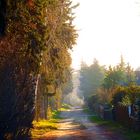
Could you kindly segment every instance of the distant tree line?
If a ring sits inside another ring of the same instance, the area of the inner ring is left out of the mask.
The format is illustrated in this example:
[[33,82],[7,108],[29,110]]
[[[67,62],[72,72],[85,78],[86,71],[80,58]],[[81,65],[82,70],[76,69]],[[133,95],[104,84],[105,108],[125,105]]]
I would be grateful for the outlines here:
[[[107,69],[105,66],[101,66],[97,60],[96,59],[94,60],[92,65],[88,66],[83,62],[81,63],[80,78],[80,88],[82,91],[82,95],[85,99],[85,102],[89,103],[89,106],[94,106],[92,105],[98,103],[105,104],[111,104],[113,105],[115,100],[117,100],[117,102],[121,102],[125,105],[127,105],[134,102],[139,97],[140,89],[139,83],[140,75],[138,68],[136,71],[131,67],[129,63],[125,63],[122,55],[120,61],[116,66],[109,66]],[[120,99],[115,99],[119,96],[120,96]],[[117,94],[121,93],[121,95],[120,95]],[[134,94],[135,96],[135,97],[133,96]]]

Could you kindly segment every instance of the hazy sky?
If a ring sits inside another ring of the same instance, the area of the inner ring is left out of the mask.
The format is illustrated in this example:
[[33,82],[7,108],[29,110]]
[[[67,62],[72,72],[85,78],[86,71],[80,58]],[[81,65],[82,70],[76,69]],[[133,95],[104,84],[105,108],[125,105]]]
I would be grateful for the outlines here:
[[80,6],[75,11],[76,18],[74,23],[79,31],[78,30],[79,36],[76,46],[72,54],[73,62],[72,66],[77,69],[82,59],[89,64],[92,62],[95,57],[98,61],[99,59],[100,64],[107,65],[111,64],[114,65],[118,63],[120,59],[121,53],[124,57],[125,61],[130,63],[136,69],[140,64],[140,4],[140,0],[72,0],[75,2],[79,2]]

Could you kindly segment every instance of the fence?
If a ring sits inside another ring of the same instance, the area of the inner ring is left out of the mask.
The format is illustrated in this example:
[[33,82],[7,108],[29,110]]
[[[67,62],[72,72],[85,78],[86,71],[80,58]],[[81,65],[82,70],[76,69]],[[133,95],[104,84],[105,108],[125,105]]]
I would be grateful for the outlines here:
[[134,117],[134,115],[133,108],[131,107],[124,106],[119,104],[114,107],[113,109],[109,107],[107,107],[104,105],[99,104],[95,107],[96,112],[99,116],[100,117],[103,119],[108,120],[113,120],[120,123],[121,124],[135,131],[140,131],[140,121],[135,118],[137,117]]
[[99,116],[103,119],[108,120],[112,120],[113,119],[112,112],[112,108],[104,106],[105,105],[99,105],[98,107],[98,111],[97,112]]
[[115,117],[116,121],[126,126],[131,128],[132,124],[133,124],[133,120],[131,116],[130,118],[128,107],[126,106],[120,105],[118,104],[115,108],[115,112],[114,110],[115,114]]

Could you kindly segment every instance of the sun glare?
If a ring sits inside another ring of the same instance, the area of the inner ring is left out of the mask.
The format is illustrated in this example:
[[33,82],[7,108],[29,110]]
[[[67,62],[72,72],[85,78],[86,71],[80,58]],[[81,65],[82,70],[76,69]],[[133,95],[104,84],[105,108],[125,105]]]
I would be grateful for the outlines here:
[[91,0],[74,0],[74,2],[79,2],[80,6],[75,10],[76,16],[74,23],[78,29],[79,37],[77,41],[77,45],[72,53],[72,57],[73,61],[72,65],[75,69],[79,68],[81,60],[85,61],[87,64],[91,64],[95,57],[102,65],[114,65],[118,63],[122,54],[126,62],[129,62],[132,66],[132,67],[136,68],[140,66],[140,62],[138,61],[140,58],[139,52],[140,42],[140,10],[139,0],[125,0]]

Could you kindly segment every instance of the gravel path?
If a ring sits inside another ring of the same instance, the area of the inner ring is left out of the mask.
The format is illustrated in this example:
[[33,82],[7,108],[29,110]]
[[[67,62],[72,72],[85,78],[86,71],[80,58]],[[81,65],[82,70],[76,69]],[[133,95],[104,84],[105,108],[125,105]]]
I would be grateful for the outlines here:
[[84,113],[82,109],[73,109],[75,108],[71,109],[72,110],[62,112],[61,115],[64,119],[62,119],[59,123],[59,129],[55,131],[49,132],[44,135],[44,139],[40,139],[43,140],[126,140],[120,134],[113,132],[95,124],[90,122],[86,113]]

